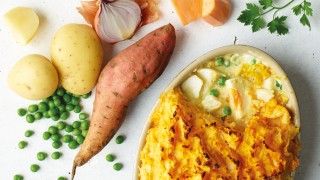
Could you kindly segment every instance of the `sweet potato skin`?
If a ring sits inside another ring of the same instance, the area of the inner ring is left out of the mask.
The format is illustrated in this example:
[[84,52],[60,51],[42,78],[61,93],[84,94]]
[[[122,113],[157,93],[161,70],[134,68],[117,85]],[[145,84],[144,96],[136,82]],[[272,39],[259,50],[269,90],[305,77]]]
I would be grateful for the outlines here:
[[75,168],[84,164],[96,154],[101,151],[106,144],[111,140],[125,119],[127,107],[134,98],[145,89],[149,87],[151,83],[161,75],[167,65],[174,50],[176,39],[174,27],[170,24],[168,24],[157,29],[148,34],[144,37],[121,52],[111,60],[108,63],[104,68],[101,73],[96,87],[96,91],[90,128],[89,128],[87,136],[80,150],[74,159],[73,172],[73,177],[75,173]]

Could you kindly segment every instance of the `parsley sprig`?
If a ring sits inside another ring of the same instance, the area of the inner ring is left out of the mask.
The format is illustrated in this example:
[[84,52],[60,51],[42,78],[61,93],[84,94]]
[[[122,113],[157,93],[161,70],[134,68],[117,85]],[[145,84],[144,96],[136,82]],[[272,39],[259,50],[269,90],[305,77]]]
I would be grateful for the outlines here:
[[[272,0],[259,0],[259,5],[252,3],[246,3],[246,9],[242,11],[240,17],[239,15],[238,20],[246,26],[249,25],[251,26],[253,32],[256,32],[266,27],[266,25],[271,33],[276,33],[279,35],[286,35],[289,31],[288,27],[285,22],[286,22],[287,16],[276,16],[279,11],[291,5],[295,0],[290,1],[286,4],[282,6],[275,6]],[[308,26],[310,31],[311,29],[310,20],[309,22],[308,16],[312,16],[312,12],[311,3],[306,0],[302,0],[304,1],[297,5],[292,8],[293,13],[297,16],[302,15],[300,19],[300,23],[304,26]],[[273,12],[272,20],[267,23],[265,21],[264,15],[270,13]]]

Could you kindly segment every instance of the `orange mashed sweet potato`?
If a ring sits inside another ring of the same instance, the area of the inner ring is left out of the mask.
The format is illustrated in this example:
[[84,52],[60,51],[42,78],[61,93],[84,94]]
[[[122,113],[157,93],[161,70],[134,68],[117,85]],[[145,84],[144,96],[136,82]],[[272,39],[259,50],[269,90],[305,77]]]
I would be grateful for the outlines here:
[[224,121],[211,115],[187,100],[179,88],[177,88],[161,95],[159,104],[151,117],[151,125],[146,137],[146,141],[140,153],[139,176],[140,180],[199,179],[205,179],[209,180],[225,179],[229,180],[238,179],[290,179],[292,173],[299,165],[298,153],[300,149],[300,146],[298,138],[299,130],[292,122],[288,109],[273,99],[259,107],[257,113],[252,116],[249,120],[245,122],[245,129],[229,119]]

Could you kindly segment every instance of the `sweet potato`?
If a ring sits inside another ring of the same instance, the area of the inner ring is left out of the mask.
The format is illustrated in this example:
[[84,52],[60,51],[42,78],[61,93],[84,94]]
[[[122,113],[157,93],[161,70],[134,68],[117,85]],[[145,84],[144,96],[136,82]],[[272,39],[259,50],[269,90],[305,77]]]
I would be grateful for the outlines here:
[[174,50],[176,38],[174,28],[170,23],[153,31],[118,54],[118,55],[111,59],[101,72],[96,88],[96,92],[93,109],[91,124],[86,138],[80,150],[74,160],[72,174],[72,178],[74,177],[76,168],[84,164],[105,147],[115,134],[125,119],[127,107],[131,101],[161,75],[167,65]]

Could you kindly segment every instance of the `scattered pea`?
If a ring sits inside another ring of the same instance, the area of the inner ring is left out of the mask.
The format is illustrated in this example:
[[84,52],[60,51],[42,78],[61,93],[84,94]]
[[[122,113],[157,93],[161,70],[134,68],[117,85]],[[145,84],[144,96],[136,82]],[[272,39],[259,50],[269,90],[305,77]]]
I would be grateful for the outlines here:
[[77,143],[79,144],[83,144],[85,138],[81,135],[78,135],[76,139]]
[[56,180],[67,180],[67,178],[65,177],[61,177],[63,176],[57,178],[59,179]]
[[31,130],[27,130],[27,132],[26,130],[24,134],[25,136],[26,137],[31,137],[34,133],[35,132]]
[[67,94],[64,94],[63,97],[63,99],[65,103],[69,103],[71,100],[71,96]]
[[76,140],[73,140],[69,142],[68,147],[71,149],[76,149],[79,145]]
[[62,154],[60,152],[56,151],[52,153],[51,156],[52,159],[56,160],[60,158]]
[[42,112],[37,112],[34,114],[35,120],[40,120],[43,116]]
[[46,159],[47,155],[47,153],[43,152],[38,152],[37,155],[37,159],[40,161],[42,161]]
[[49,110],[49,107],[47,103],[45,102],[40,102],[38,106],[38,107],[41,112],[45,112]]
[[58,133],[58,128],[54,126],[50,126],[48,129],[48,132],[52,133],[50,134],[54,134]]
[[87,136],[88,130],[82,130],[82,136],[85,137]]
[[75,128],[76,129],[80,127],[81,126],[81,122],[79,121],[74,121],[72,125],[74,129]]
[[83,108],[79,105],[75,105],[74,110],[75,113],[80,113],[82,109]]
[[62,112],[60,115],[60,117],[63,121],[64,120],[68,119],[69,115],[69,112],[65,111],[66,112]]
[[61,135],[59,134],[53,134],[51,137],[51,139],[55,142],[59,141],[61,139]]
[[48,103],[49,108],[54,108],[55,106],[53,99],[52,101],[51,99]]
[[113,165],[113,169],[117,171],[120,171],[122,169],[123,165],[120,163],[116,163]]
[[81,122],[80,129],[83,130],[88,130],[90,125],[89,121],[87,120],[85,120]]
[[51,117],[53,121],[58,121],[60,119],[60,115],[55,115]]
[[48,140],[51,136],[51,133],[47,131],[45,132],[44,132],[42,137],[43,137],[44,140]]
[[67,104],[66,106],[66,110],[69,111],[70,111],[74,110],[75,106],[72,104]]
[[29,144],[25,141],[20,141],[18,145],[18,147],[21,149],[23,149]]
[[88,93],[81,96],[83,99],[86,99],[90,97],[91,96],[91,92]]
[[16,180],[23,180],[24,179],[22,175],[16,174],[16,176],[15,174],[13,179]]
[[228,115],[226,116],[231,115],[231,108],[229,107],[224,107],[223,111],[225,115]]
[[72,132],[74,128],[73,127],[72,125],[67,124],[65,128],[65,131],[68,132]]
[[66,143],[68,143],[73,140],[73,137],[70,135],[65,135],[62,137],[62,141]]
[[60,96],[64,96],[65,94],[65,90],[64,89],[60,87],[60,89],[59,87],[56,91],[56,94]]
[[79,115],[79,119],[82,120],[86,120],[88,118],[88,114],[84,113],[80,113]]
[[37,172],[40,168],[40,166],[36,164],[32,164],[30,167],[30,170],[33,172]]
[[28,110],[30,113],[34,113],[34,112],[38,111],[38,106],[35,104],[31,104],[33,105],[29,105]]
[[50,108],[49,112],[48,112],[51,117],[52,117],[58,114],[58,109],[55,107],[51,107],[53,108]]
[[66,107],[64,105],[60,105],[58,106],[59,112],[65,112],[66,111]]
[[62,145],[63,144],[59,141],[56,141],[52,142],[52,147],[56,149],[59,149]]
[[29,123],[33,123],[35,120],[35,118],[33,114],[27,114],[26,117],[26,121]]
[[54,103],[56,107],[60,106],[62,103],[60,99],[58,98],[54,100]]
[[107,154],[106,156],[106,160],[109,162],[113,162],[115,160],[115,156],[112,154]]
[[53,95],[52,97],[53,101],[57,99],[60,99],[60,96],[56,95]]
[[74,136],[78,136],[82,134],[80,133],[82,133],[80,129],[73,129],[72,133]]
[[73,96],[71,99],[71,103],[74,105],[78,105],[80,103],[80,99],[77,97]]
[[26,115],[27,111],[27,110],[23,108],[19,108],[17,111],[17,112],[19,116],[23,116]]
[[49,112],[47,111],[45,112],[43,112],[43,117],[48,118],[46,119],[50,118]]
[[66,123],[61,121],[57,123],[57,128],[58,130],[62,130],[66,127]]
[[51,99],[51,97],[48,97],[44,99],[41,101],[48,103]]
[[118,136],[117,136],[115,141],[116,141],[117,144],[119,144],[123,143],[125,139],[124,136],[120,135]]

